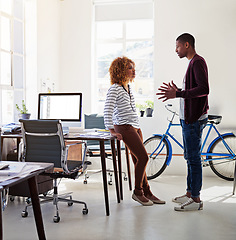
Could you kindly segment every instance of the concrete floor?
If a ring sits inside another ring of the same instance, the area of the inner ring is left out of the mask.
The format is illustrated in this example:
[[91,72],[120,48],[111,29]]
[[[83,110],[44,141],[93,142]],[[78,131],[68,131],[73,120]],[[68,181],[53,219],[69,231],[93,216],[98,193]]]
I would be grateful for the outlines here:
[[[151,189],[157,196],[166,201],[166,205],[156,205],[144,207],[131,199],[132,192],[128,190],[128,182],[124,182],[124,199],[119,205],[116,201],[115,184],[109,186],[110,214],[109,218],[105,215],[105,211],[102,180],[100,174],[94,174],[88,180],[88,184],[83,184],[83,176],[76,180],[63,180],[60,184],[60,193],[72,191],[74,199],[83,200],[88,204],[89,212],[87,216],[82,214],[82,205],[75,204],[69,208],[66,203],[59,203],[61,221],[58,223],[53,223],[53,217],[55,213],[52,203],[42,204],[42,211],[46,235],[48,240],[73,240],[77,239],[86,240],[103,240],[107,239],[118,240],[130,239],[141,240],[169,240],[173,239],[190,240],[202,240],[206,239],[211,240],[236,240],[236,196],[232,196],[232,182],[225,181],[216,176],[208,177],[204,177],[203,182],[203,188],[201,197],[204,202],[204,207],[203,211],[191,212],[177,212],[173,210],[175,204],[170,200],[174,197],[185,193],[185,176],[163,175],[156,179],[150,181]],[[29,209],[29,215],[26,219],[21,217],[21,212],[24,208],[25,204],[23,198],[16,198],[13,202],[9,202],[7,207],[3,214],[4,232],[4,239],[9,240],[32,240],[37,239],[36,231],[32,209]],[[99,163],[99,159],[93,158],[93,162]],[[97,166],[93,163],[91,167]]]

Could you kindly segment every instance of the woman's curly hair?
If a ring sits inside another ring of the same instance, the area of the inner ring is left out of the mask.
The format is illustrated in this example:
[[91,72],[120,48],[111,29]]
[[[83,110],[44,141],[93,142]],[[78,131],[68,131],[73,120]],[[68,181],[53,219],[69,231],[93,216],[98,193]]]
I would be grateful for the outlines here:
[[118,83],[118,84],[122,84],[128,81],[129,80],[127,75],[127,71],[131,63],[135,68],[135,63],[130,59],[126,57],[117,57],[111,64],[111,65],[109,69],[110,77],[111,84]]

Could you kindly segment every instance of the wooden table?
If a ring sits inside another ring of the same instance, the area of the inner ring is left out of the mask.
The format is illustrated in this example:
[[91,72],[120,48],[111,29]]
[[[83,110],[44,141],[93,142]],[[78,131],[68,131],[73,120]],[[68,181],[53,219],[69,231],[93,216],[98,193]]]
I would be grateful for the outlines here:
[[[86,133],[78,133],[74,132],[72,133],[66,134],[64,137],[65,140],[95,140],[99,142],[102,171],[103,181],[104,195],[105,203],[106,215],[108,216],[110,215],[109,204],[108,190],[107,181],[106,166],[105,149],[104,142],[106,141],[110,141],[112,153],[113,164],[114,172],[115,184],[116,188],[117,202],[120,203],[120,200],[123,200],[122,174],[121,157],[121,152],[120,141],[118,140],[114,137],[109,134],[101,134],[93,135],[90,131],[86,136]],[[1,145],[2,147],[4,138],[15,138],[17,139],[17,143],[19,143],[21,138],[22,138],[21,134],[13,135],[15,134],[2,134],[1,137]],[[118,179],[117,167],[116,156],[115,141],[117,141],[117,154],[118,160],[119,178],[119,182]],[[17,148],[19,147],[18,145]]]
[[87,134],[75,133],[70,133],[64,136],[65,141],[66,140],[95,140],[99,142],[102,171],[103,180],[104,196],[105,201],[106,215],[108,216],[110,215],[109,206],[108,188],[107,183],[106,163],[105,152],[105,147],[104,142],[106,141],[110,141],[111,145],[113,163],[115,182],[116,188],[117,202],[120,203],[120,200],[123,200],[122,178],[121,173],[122,173],[121,168],[121,153],[120,142],[121,141],[117,140],[117,153],[118,159],[119,173],[119,180],[118,182],[117,166],[116,159],[115,140],[117,139],[109,134],[92,135],[91,133]]
[[[25,167],[16,177],[9,180],[4,181],[4,180],[0,182],[0,209],[1,207],[0,214],[0,239],[3,239],[3,231],[2,210],[2,191],[14,185],[27,180],[29,185],[34,215],[37,231],[39,240],[44,240],[46,239],[43,222],[38,193],[38,189],[36,180],[36,176],[43,172],[52,168],[53,168],[53,164],[51,163],[38,163],[28,162],[27,161],[26,166],[30,166],[32,169],[27,173],[24,172]],[[22,164],[22,162],[18,162],[4,161],[4,163],[6,163],[10,165]]]

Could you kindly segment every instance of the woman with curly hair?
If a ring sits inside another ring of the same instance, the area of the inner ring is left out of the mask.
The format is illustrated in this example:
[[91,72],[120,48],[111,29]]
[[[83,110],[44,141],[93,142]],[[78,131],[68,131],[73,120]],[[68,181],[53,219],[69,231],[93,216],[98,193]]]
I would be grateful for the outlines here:
[[135,101],[129,83],[133,81],[135,77],[135,63],[126,57],[117,57],[111,64],[109,70],[111,82],[111,86],[108,91],[105,103],[104,114],[104,120],[106,128],[110,131],[111,135],[115,136],[119,140],[123,140],[126,145],[130,150],[135,168],[135,188],[132,197],[134,200],[145,206],[150,206],[154,203],[159,204],[165,204],[165,201],[160,200],[154,195],[152,193],[149,186],[145,170],[148,160],[148,156],[143,143],[142,133],[139,126],[139,121],[135,105]]

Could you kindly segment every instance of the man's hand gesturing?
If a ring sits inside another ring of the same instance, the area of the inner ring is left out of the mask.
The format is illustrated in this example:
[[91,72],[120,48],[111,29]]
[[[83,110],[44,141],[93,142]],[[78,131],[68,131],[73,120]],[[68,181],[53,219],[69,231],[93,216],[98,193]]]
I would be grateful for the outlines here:
[[167,84],[168,83],[163,82],[163,83],[164,84],[157,89],[161,91],[162,92],[158,93],[155,94],[161,96],[157,99],[164,99],[162,100],[163,102],[169,99],[177,98],[176,97],[176,92],[178,89],[176,85],[175,85],[173,81],[171,81],[171,82]]

